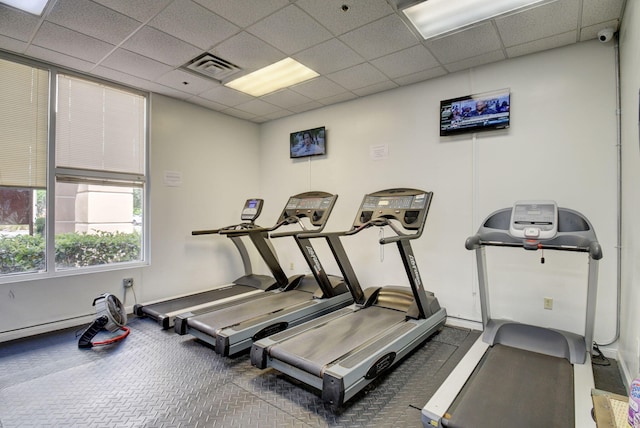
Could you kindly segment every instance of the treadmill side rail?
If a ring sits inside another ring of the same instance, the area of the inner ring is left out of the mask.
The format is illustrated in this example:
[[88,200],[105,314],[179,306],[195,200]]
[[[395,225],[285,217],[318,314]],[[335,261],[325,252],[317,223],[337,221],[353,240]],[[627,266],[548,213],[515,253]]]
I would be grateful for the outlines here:
[[576,427],[585,428],[595,428],[596,424],[592,416],[593,402],[591,393],[595,386],[590,353],[588,353],[584,364],[574,364],[574,410],[575,414],[574,418]]
[[478,364],[489,347],[489,345],[483,341],[481,334],[476,341],[449,375],[438,390],[432,396],[422,410],[422,421],[424,426],[442,427],[442,419],[464,385]]

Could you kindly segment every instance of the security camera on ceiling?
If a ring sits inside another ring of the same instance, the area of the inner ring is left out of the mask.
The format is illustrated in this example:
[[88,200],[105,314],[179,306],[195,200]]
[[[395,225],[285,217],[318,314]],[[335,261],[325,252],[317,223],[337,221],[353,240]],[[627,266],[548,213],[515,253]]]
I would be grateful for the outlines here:
[[613,28],[607,28],[600,30],[598,33],[598,38],[601,43],[606,43],[612,40],[615,34],[615,32]]

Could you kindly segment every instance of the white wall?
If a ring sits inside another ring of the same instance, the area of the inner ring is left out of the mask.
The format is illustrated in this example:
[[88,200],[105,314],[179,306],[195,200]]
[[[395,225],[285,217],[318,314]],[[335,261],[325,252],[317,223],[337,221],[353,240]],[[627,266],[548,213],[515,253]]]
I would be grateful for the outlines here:
[[621,337],[619,346],[620,362],[625,374],[625,380],[629,382],[640,373],[640,313],[638,309],[640,305],[640,225],[638,221],[640,217],[640,142],[638,130],[639,117],[640,59],[638,53],[640,49],[640,3],[629,1],[626,6],[623,24],[620,34],[621,81],[622,159],[622,216],[623,220],[622,237],[622,288]]
[[[191,230],[210,229],[240,222],[240,212],[245,200],[258,195],[259,181],[259,126],[193,105],[161,96],[153,95],[150,109],[151,133],[150,162],[151,169],[150,184],[151,265],[147,267],[71,276],[42,280],[0,284],[0,341],[90,321],[95,313],[91,303],[96,296],[106,291],[115,294],[129,307],[135,303],[132,291],[123,296],[122,277],[133,277],[136,296],[139,302],[146,302],[160,298],[196,291],[227,283],[242,273],[242,266],[235,248],[229,240],[214,236],[191,236]],[[172,187],[166,185],[164,179],[165,171],[179,172],[182,178],[182,186]]]
[[[289,195],[310,190],[324,190],[341,195],[326,230],[347,230],[365,193],[391,187],[415,187],[436,192],[423,238],[412,242],[425,284],[434,291],[451,316],[478,321],[474,254],[464,249],[464,241],[489,213],[524,198],[549,198],[584,213],[592,221],[605,252],[601,263],[596,340],[607,343],[615,332],[616,158],[614,48],[594,41],[510,60],[263,124],[253,124],[160,96],[154,96],[151,111],[151,266],[137,269],[0,285],[0,315],[2,324],[0,340],[24,335],[66,319],[92,314],[91,300],[105,290],[122,296],[121,278],[133,276],[139,302],[182,294],[230,281],[243,269],[229,241],[190,235],[191,230],[212,228],[237,222],[244,199],[259,196],[267,201],[259,224],[273,225]],[[582,331],[583,292],[586,281],[586,255],[545,253],[547,264],[539,265],[537,253],[489,250],[494,314],[577,331]],[[510,130],[447,138],[437,136],[440,99],[506,87],[511,88],[513,120]],[[395,246],[378,247],[378,230],[370,230],[344,243],[364,285],[407,284]],[[326,125],[329,155],[308,160],[288,159],[289,132]],[[294,243],[281,238],[275,244],[285,268],[294,263],[294,271],[307,271]],[[389,158],[375,161],[368,156],[371,146],[387,145]],[[172,188],[164,183],[165,170],[182,174],[182,186]],[[543,296],[554,298],[554,311],[542,310]],[[328,250],[319,244],[320,255],[329,260]],[[337,273],[334,263],[326,262],[328,270]],[[626,282],[638,281],[637,271]],[[531,273],[533,280],[525,280],[523,273]],[[129,292],[125,304],[134,304]]]
[[[347,230],[365,193],[392,187],[414,187],[434,191],[434,199],[423,238],[412,243],[426,287],[434,291],[451,316],[480,321],[474,254],[464,249],[465,240],[491,211],[509,206],[517,199],[554,199],[562,206],[579,210],[591,220],[606,254],[600,265],[600,277],[596,341],[607,342],[615,333],[616,141],[614,47],[594,41],[494,64],[264,124],[261,128],[261,192],[265,199],[284,202],[289,195],[308,190],[323,190],[340,194],[327,230]],[[492,284],[494,314],[583,333],[587,262],[586,255],[545,252],[546,264],[539,264],[540,254],[489,249],[489,273]],[[510,130],[446,138],[438,137],[439,100],[507,87],[512,92],[512,124]],[[375,229],[366,235],[343,241],[353,253],[353,264],[364,285],[408,284],[394,246],[386,246],[382,262]],[[289,132],[326,125],[328,156],[301,160],[289,160],[287,149]],[[296,270],[301,264],[293,244],[277,246],[285,265],[295,259]],[[374,161],[370,156],[371,146],[387,145],[389,158]],[[543,297],[554,298],[554,311],[543,310]],[[273,204],[266,211],[275,217]],[[323,248],[324,260],[331,257]]]

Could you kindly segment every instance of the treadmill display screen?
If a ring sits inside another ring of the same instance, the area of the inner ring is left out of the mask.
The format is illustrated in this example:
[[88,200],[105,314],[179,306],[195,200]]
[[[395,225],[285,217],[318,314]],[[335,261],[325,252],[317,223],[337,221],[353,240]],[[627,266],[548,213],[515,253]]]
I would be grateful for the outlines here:
[[557,205],[552,201],[519,201],[514,204],[509,232],[514,237],[521,238],[544,239],[551,239],[557,234]]
[[290,198],[285,209],[289,210],[296,209],[311,210],[325,208],[329,206],[331,202],[331,198],[303,198],[305,199],[297,198]]
[[424,194],[413,196],[400,196],[380,197],[368,196],[364,201],[362,207],[364,209],[396,209],[400,210],[407,209],[421,209],[425,207],[426,199]]
[[241,219],[246,221],[247,220],[252,221],[256,219],[260,214],[262,209],[263,199],[250,199],[246,201],[241,214]]

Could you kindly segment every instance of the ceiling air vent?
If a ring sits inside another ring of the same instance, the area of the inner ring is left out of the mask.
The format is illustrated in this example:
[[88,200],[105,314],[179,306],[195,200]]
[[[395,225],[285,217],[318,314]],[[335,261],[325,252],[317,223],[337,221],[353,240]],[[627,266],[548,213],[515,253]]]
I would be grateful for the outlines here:
[[241,68],[230,62],[209,53],[204,53],[193,59],[182,67],[189,70],[213,79],[220,81],[242,70]]

